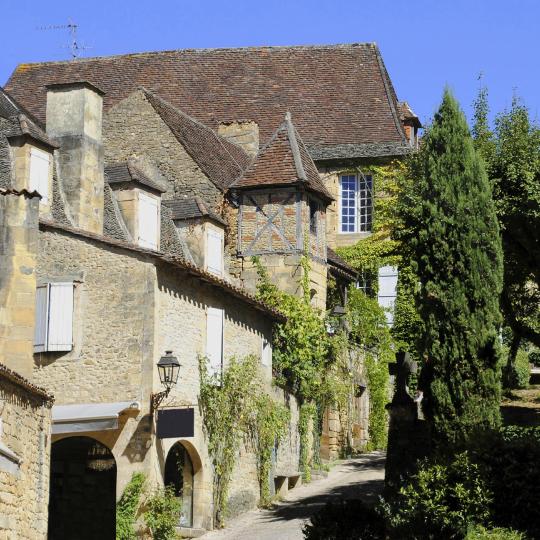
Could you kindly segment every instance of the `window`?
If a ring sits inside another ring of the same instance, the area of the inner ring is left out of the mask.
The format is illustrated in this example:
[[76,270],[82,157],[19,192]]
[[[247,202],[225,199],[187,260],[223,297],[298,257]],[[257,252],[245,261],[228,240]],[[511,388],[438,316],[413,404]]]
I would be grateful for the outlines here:
[[394,306],[397,293],[398,271],[397,267],[389,266],[384,266],[379,269],[378,274],[378,302],[381,307],[385,309],[387,322],[389,326],[393,326]]
[[218,375],[220,376],[222,372],[223,358],[223,339],[224,317],[224,310],[210,307],[207,310],[207,323],[206,346],[206,356],[208,360],[208,364],[207,365],[209,374]]
[[410,126],[409,131],[410,129],[410,134],[409,141],[410,139],[410,144],[413,148],[416,147],[416,136],[415,131],[416,131],[414,126]]
[[270,342],[263,337],[262,340],[261,363],[265,366],[271,366],[272,364],[272,346]]
[[217,231],[213,229],[208,229],[206,233],[206,269],[210,272],[220,276],[223,274],[223,246],[224,242],[223,231]]
[[138,244],[142,247],[157,250],[158,248],[158,232],[159,234],[158,221],[159,216],[158,207],[158,199],[145,194],[146,193],[139,193],[138,231]]
[[372,177],[369,175],[342,175],[340,181],[340,233],[370,232],[372,225]]
[[49,189],[49,176],[50,154],[32,147],[30,155],[29,191],[37,191],[41,196],[41,203],[48,203]]
[[317,224],[319,206],[318,205],[315,201],[311,200],[309,201],[310,221],[310,232],[316,236],[317,232],[318,222]]
[[74,289],[73,282],[59,282],[57,283],[48,283],[37,287],[36,294],[36,312],[35,319],[34,352],[59,351],[71,351],[73,344],[73,293]]

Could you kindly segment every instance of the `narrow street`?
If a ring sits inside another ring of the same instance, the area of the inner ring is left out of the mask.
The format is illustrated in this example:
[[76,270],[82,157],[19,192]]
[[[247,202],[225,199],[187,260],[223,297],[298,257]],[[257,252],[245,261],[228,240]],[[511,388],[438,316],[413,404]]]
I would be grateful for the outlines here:
[[383,488],[385,455],[381,452],[374,452],[355,459],[345,460],[334,466],[326,478],[320,479],[294,489],[272,510],[253,510],[230,522],[227,528],[205,534],[203,539],[236,540],[299,540],[303,539],[302,528],[305,521],[328,501],[350,498],[360,498],[367,501],[375,501]]

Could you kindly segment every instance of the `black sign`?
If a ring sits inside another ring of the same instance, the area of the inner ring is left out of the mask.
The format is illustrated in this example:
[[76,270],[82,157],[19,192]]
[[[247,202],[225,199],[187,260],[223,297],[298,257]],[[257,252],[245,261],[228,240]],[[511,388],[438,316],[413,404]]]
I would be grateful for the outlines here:
[[185,408],[183,409],[162,409],[157,411],[157,437],[160,439],[171,438],[190,437],[194,437],[194,408]]

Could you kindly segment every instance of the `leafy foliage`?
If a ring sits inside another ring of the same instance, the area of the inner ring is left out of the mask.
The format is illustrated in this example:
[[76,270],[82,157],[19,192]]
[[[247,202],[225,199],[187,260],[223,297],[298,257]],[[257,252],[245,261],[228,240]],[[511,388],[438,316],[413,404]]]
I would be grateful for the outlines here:
[[145,477],[144,473],[134,473],[130,481],[125,488],[123,493],[116,506],[116,540],[135,540],[137,536],[134,526],[142,495],[144,489]]
[[399,201],[399,210],[402,220],[402,227],[397,235],[410,253],[412,268],[421,285],[415,296],[418,311],[423,323],[417,346],[419,355],[427,360],[422,372],[425,410],[432,424],[435,440],[442,444],[465,441],[474,430],[498,426],[499,422],[500,379],[497,328],[500,322],[498,295],[502,287],[502,254],[498,225],[489,182],[480,157],[476,153],[464,116],[453,96],[446,90],[441,105],[418,153],[411,163],[411,176],[406,182]]
[[304,538],[308,540],[379,540],[385,538],[385,527],[383,519],[373,508],[369,508],[361,500],[346,500],[326,504],[321,510],[312,516],[310,520],[303,528]]
[[540,227],[540,127],[530,121],[528,109],[515,97],[511,109],[498,115],[495,122],[495,130],[491,131],[487,119],[488,107],[487,90],[482,88],[475,103],[475,120],[473,130],[476,147],[485,159],[493,187],[498,219],[501,226],[505,262],[504,285],[501,303],[506,320],[518,336],[540,345],[540,245],[537,240]]
[[418,473],[412,477],[393,499],[382,504],[382,510],[385,516],[392,538],[451,539],[462,539],[471,524],[488,522],[490,515],[491,495],[482,477],[480,467],[472,462],[466,452],[458,455],[449,463],[422,464]]
[[502,379],[504,388],[509,389],[520,389],[527,388],[529,384],[530,376],[529,356],[525,350],[519,349],[516,355],[515,361],[510,364],[506,364],[503,368]]
[[181,508],[181,500],[175,496],[174,489],[170,486],[156,489],[149,497],[146,502],[146,510],[144,514],[146,523],[152,533],[153,540],[173,540],[176,536],[175,526],[176,528]]
[[369,297],[359,289],[351,288],[348,296],[347,315],[351,338],[363,348],[365,365],[370,398],[369,432],[370,438],[369,448],[385,448],[387,439],[387,412],[385,408],[389,398],[389,380],[388,363],[393,361],[394,353],[392,346],[392,339],[387,325],[384,311],[378,304],[376,300]]
[[208,449],[214,468],[213,480],[214,518],[218,526],[222,526],[227,513],[228,495],[231,477],[242,441],[249,439],[253,440],[257,456],[259,481],[261,492],[261,506],[270,503],[269,476],[273,449],[286,432],[290,416],[289,411],[283,406],[277,403],[266,393],[259,373],[258,360],[255,356],[248,356],[242,359],[231,358],[220,381],[217,375],[208,375],[206,358],[200,358],[199,365],[201,384],[200,401],[203,412],[203,421],[208,440]]
[[510,529],[502,528],[498,528],[488,529],[481,525],[477,525],[469,531],[464,540],[526,540],[526,536],[522,533]]
[[515,426],[510,426],[498,432],[494,432],[479,439],[471,451],[472,458],[480,467],[488,489],[493,495],[490,507],[493,524],[502,527],[509,527],[526,533],[532,538],[540,538],[540,514],[538,510],[538,502],[540,498],[540,428],[526,428]]

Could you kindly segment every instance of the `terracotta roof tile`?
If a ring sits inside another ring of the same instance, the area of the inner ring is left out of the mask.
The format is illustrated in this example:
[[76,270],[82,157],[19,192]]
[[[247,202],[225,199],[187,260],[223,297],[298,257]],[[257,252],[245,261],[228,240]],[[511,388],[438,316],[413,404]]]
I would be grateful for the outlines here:
[[210,128],[202,124],[153,93],[145,90],[146,98],[167,125],[177,139],[211,181],[220,189],[224,190],[238,177],[249,162],[249,157],[241,148],[218,135]]
[[130,182],[135,182],[141,184],[159,192],[164,193],[167,191],[168,186],[164,185],[161,181],[157,181],[151,178],[143,172],[129,159],[127,162],[116,164],[107,165],[104,170],[106,178],[109,184],[114,184]]
[[242,120],[253,120],[259,124],[261,144],[266,143],[287,111],[291,111],[308,148],[326,149],[326,156],[335,157],[354,146],[355,152],[376,152],[379,144],[384,143],[387,150],[398,151],[407,144],[399,119],[396,95],[377,47],[371,43],[358,44],[279,47],[255,47],[232,49],[177,50],[57,62],[21,65],[15,70],[6,86],[15,97],[43,121],[45,116],[46,84],[86,79],[105,91],[104,104],[106,109],[126,97],[140,86],[144,86],[193,117],[214,129],[221,123]]
[[330,202],[333,198],[325,187],[314,163],[293,124],[289,112],[285,119],[275,132],[266,146],[262,148],[241,177],[230,187],[235,188],[249,188],[267,185],[293,185],[303,184],[306,189],[317,193]]
[[188,198],[163,201],[162,203],[171,210],[171,219],[176,220],[187,220],[207,217],[223,225],[227,223],[218,215],[209,209],[209,205],[204,202],[200,197],[194,197]]

